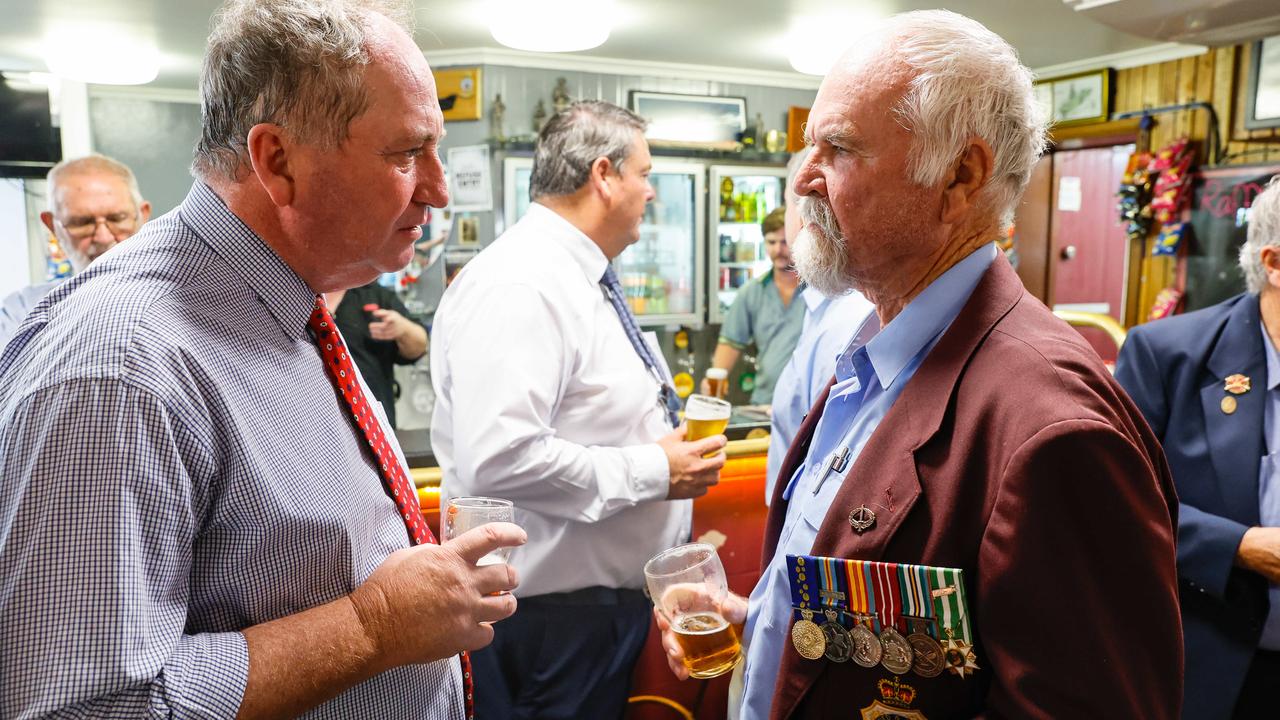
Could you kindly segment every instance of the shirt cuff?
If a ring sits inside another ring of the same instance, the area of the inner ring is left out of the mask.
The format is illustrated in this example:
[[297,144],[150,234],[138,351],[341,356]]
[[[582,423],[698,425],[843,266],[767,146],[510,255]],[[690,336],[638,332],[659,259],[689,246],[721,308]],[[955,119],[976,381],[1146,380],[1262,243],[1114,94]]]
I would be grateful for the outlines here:
[[183,635],[164,668],[164,698],[152,698],[158,716],[230,718],[237,716],[247,685],[249,670],[249,657],[245,637],[238,632]]
[[727,345],[741,351],[747,347],[748,342],[741,342],[727,337],[721,334],[718,339],[718,343]]
[[623,449],[631,469],[631,474],[634,491],[638,502],[666,500],[670,487],[670,470],[665,451],[657,444],[629,447]]

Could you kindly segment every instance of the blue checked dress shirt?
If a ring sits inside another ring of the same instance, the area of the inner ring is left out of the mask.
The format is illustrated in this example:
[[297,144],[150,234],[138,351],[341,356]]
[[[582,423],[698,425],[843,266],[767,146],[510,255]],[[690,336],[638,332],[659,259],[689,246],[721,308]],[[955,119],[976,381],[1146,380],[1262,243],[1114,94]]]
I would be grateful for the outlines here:
[[621,286],[612,266],[607,266],[600,283],[606,290],[606,296],[620,318],[628,338],[647,368],[660,385],[659,403],[665,407],[673,428],[679,426],[680,401],[673,388],[665,379],[665,374],[653,349],[644,339],[633,314],[624,301]]
[[[250,663],[242,629],[337,599],[360,585],[392,551],[409,546],[404,526],[323,367],[319,351],[306,331],[316,294],[205,185],[197,183],[180,208],[157,220],[49,295],[31,311],[0,358],[0,717],[233,718],[243,696]],[[459,720],[464,712],[461,670],[456,656],[435,663],[397,668],[357,685],[307,714],[314,718],[421,718]]]

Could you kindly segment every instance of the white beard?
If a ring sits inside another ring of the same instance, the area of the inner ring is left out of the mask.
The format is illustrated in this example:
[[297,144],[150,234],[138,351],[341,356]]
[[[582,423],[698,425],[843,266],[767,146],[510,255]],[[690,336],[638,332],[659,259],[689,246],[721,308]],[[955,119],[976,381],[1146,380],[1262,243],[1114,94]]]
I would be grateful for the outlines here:
[[792,253],[797,273],[804,282],[828,297],[836,297],[847,293],[854,288],[853,280],[845,268],[848,262],[845,240],[840,232],[832,211],[826,201],[814,196],[804,196],[799,199],[798,205],[804,225],[792,245]]

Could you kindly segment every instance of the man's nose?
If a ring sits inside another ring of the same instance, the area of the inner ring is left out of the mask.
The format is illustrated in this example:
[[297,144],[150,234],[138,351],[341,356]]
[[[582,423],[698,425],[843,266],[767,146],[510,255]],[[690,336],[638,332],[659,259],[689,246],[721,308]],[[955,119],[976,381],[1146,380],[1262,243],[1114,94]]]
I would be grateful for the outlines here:
[[108,244],[116,242],[116,238],[108,222],[104,219],[96,219],[94,229],[92,236],[93,241],[98,244]]
[[435,153],[424,153],[426,165],[422,170],[414,200],[433,208],[445,208],[449,203],[449,194],[442,164]]

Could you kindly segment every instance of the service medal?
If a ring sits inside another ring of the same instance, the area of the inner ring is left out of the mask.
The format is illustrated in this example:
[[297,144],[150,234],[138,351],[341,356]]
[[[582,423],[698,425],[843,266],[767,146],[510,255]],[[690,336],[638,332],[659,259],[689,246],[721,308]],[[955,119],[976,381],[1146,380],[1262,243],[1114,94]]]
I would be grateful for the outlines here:
[[883,649],[879,640],[871,629],[861,624],[856,624],[850,632],[852,644],[852,658],[855,663],[864,668],[872,668],[879,664],[883,653]]
[[797,653],[806,659],[815,660],[823,657],[826,643],[823,631],[812,621],[813,611],[808,609],[801,609],[802,619],[794,623],[791,632],[792,641]]
[[826,610],[827,621],[821,628],[824,637],[825,645],[824,656],[832,662],[843,663],[848,661],[852,655],[853,642],[849,632],[838,620],[838,615],[834,611]]
[[880,642],[883,648],[883,653],[880,663],[884,668],[898,675],[906,674],[911,668],[914,658],[914,652],[909,642],[894,627],[890,626],[881,631]]
[[945,667],[944,653],[941,645],[929,635],[917,632],[907,636],[907,640],[913,650],[914,654],[912,669],[916,674],[926,678],[936,677],[942,673]]
[[963,678],[979,669],[976,660],[976,655],[969,643],[950,638],[945,642],[944,659],[948,671]]

